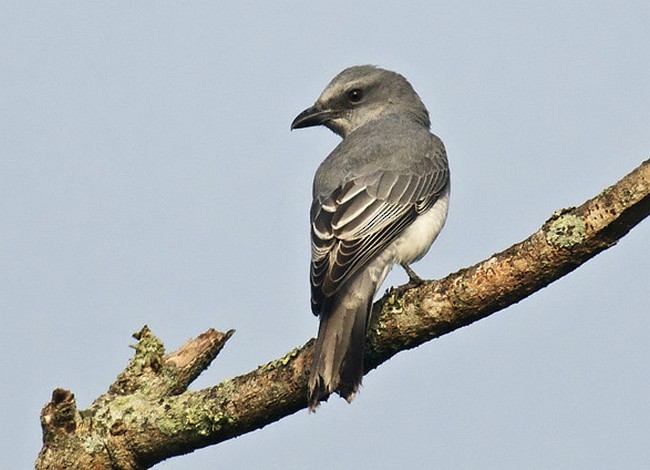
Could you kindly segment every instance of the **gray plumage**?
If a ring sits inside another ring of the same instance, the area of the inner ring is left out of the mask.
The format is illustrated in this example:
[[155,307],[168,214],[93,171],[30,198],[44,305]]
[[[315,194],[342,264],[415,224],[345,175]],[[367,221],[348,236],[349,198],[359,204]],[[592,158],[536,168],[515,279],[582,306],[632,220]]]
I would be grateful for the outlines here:
[[393,265],[400,264],[405,267],[424,256],[444,224],[446,218],[450,185],[448,164],[443,143],[429,131],[430,123],[428,112],[409,82],[399,74],[369,65],[349,67],[330,82],[314,105],[298,115],[291,125],[291,129],[323,125],[340,135],[344,139],[319,166],[314,179],[311,212],[311,303],[313,313],[321,318],[309,380],[309,402],[311,410],[335,391],[350,402],[360,386],[363,375],[363,349],[373,298]]

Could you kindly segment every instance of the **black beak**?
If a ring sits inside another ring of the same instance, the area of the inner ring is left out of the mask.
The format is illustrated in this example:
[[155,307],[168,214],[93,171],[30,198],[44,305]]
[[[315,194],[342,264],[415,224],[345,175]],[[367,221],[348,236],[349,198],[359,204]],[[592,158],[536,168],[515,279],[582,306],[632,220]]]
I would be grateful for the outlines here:
[[293,121],[291,125],[291,130],[296,129],[322,125],[333,117],[333,113],[331,110],[323,109],[316,105],[301,112]]

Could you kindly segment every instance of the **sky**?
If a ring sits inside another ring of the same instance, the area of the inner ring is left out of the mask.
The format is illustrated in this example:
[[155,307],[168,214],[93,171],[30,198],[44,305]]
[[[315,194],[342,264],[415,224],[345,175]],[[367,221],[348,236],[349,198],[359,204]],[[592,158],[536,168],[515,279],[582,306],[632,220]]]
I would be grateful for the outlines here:
[[[0,467],[31,468],[41,446],[40,412],[56,386],[72,390],[82,410],[107,389],[132,356],[132,334],[147,324],[171,351],[209,328],[238,330],[217,359],[190,388],[204,388],[278,358],[316,334],[318,322],[309,309],[309,213],[313,172],[340,139],[323,127],[290,132],[292,118],[313,103],[330,79],[350,64],[376,64],[407,76],[431,112],[433,132],[445,142],[453,178],[448,223],[428,255],[413,268],[423,278],[439,278],[489,257],[532,234],[555,210],[581,204],[637,167],[650,153],[650,3],[641,1],[466,2],[462,1],[194,2],[143,1],[45,2],[5,0],[0,7],[0,312],[1,318]],[[256,432],[158,464],[158,469],[419,468],[546,469],[646,468],[650,463],[650,305],[650,224],[645,220],[615,246],[535,295],[486,319],[397,356],[369,374],[351,406],[336,396],[312,415],[304,410]],[[394,270],[384,287],[407,282],[402,270]]]

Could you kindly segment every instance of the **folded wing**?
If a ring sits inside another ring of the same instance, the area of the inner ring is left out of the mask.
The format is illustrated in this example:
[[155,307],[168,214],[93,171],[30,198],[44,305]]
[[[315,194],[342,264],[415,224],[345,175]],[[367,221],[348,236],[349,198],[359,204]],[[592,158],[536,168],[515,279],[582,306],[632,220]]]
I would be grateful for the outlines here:
[[311,208],[311,235],[312,259],[311,266],[312,310],[316,315],[320,314],[324,302],[330,297],[355,273],[391,243],[418,215],[431,207],[443,191],[448,181],[448,174],[446,168],[432,168],[429,172],[419,175],[381,171],[352,179],[337,188],[329,195],[315,198]]

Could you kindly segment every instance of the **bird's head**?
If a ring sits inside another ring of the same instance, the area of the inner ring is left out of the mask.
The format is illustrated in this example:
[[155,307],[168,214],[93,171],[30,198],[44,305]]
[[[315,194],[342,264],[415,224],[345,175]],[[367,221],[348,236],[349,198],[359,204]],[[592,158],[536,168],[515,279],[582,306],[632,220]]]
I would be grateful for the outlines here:
[[430,124],[428,112],[417,94],[407,80],[400,74],[369,65],[349,67],[341,72],[330,82],[313,106],[300,113],[291,124],[291,129],[295,129],[320,125],[324,125],[339,135],[344,137],[359,127],[381,116],[397,113],[420,123],[428,128]]

